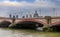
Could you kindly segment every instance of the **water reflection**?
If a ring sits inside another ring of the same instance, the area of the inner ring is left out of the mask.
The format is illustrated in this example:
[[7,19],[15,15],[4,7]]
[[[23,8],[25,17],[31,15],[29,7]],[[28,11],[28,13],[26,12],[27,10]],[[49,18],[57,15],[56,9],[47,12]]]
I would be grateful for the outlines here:
[[0,37],[60,37],[60,33],[56,32],[42,32],[34,30],[24,29],[14,29],[4,28],[0,28]]

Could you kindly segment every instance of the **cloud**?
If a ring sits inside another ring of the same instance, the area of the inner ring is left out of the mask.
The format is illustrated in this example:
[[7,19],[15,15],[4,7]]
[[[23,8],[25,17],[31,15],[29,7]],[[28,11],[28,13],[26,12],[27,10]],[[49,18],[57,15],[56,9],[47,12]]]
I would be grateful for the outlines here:
[[19,2],[14,2],[8,1],[0,2],[0,5],[5,6],[19,6],[24,7],[28,6],[37,7],[52,7],[56,6],[52,3],[48,3],[50,2],[44,1],[36,0],[35,2],[31,3],[25,1]]
[[[7,0],[3,1],[3,2],[0,2],[0,6],[34,7],[37,8],[37,7],[52,7],[52,8],[55,7],[56,8],[56,7],[60,7],[59,5],[59,2],[58,2],[59,0],[56,1],[56,0],[55,1],[52,1],[52,0],[36,0],[33,3],[30,3],[25,0],[22,1],[20,0],[21,2],[16,2],[19,1],[19,0],[16,1],[13,0],[13,1],[10,1],[10,0],[7,1]],[[13,1],[14,1],[14,2]]]
[[[53,12],[54,14],[53,8],[57,8],[56,9],[55,11],[59,13],[60,11],[60,5],[57,5],[58,3],[54,1],[48,0],[42,1],[44,0],[36,0],[33,2],[32,3],[30,2],[25,1],[25,0],[20,2],[16,1],[12,1],[8,0],[9,1],[5,0],[7,1],[0,2],[0,12],[1,16],[6,16],[10,14],[17,15],[17,14],[21,16],[20,17],[24,15],[29,14],[29,11],[31,15],[32,14],[33,15],[35,10],[37,10],[40,15],[40,12],[42,16],[44,16],[48,14],[48,15],[53,16],[54,15]],[[60,0],[55,0],[58,1]],[[40,10],[41,8],[41,12]]]

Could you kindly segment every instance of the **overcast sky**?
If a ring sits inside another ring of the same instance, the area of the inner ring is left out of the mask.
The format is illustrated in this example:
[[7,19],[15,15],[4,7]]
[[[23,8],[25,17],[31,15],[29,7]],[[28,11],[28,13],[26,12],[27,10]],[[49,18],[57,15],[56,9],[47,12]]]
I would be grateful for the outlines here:
[[[57,16],[55,15],[60,16],[60,0],[0,0],[0,16],[5,17],[9,17],[9,14],[15,15],[19,15],[19,17],[22,17],[23,15],[30,14],[28,15],[32,14],[33,15],[36,9],[37,11],[39,14],[39,15],[44,16]],[[56,13],[57,13],[57,14],[56,15]]]

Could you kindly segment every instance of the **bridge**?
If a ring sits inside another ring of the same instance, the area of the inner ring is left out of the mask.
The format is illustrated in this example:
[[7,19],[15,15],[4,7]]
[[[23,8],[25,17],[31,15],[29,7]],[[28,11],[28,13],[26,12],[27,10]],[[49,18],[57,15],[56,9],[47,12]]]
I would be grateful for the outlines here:
[[14,18],[10,18],[0,17],[0,27],[3,26],[7,26],[7,27],[11,26],[15,26],[22,27],[20,26],[27,27],[51,27],[56,26],[60,26],[60,17],[53,17],[47,16],[43,18],[18,18],[14,20],[12,19]]

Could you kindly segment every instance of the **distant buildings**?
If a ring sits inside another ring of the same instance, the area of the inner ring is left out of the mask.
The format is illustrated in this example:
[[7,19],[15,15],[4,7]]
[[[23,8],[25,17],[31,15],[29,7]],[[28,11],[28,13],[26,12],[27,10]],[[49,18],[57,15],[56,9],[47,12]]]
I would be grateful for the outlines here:
[[18,18],[18,15],[11,15],[10,13],[9,18]]
[[30,18],[32,18],[32,15],[30,13]]
[[43,18],[43,16],[39,16],[39,15],[36,10],[33,16],[33,18]]
[[26,18],[28,18],[28,14],[27,13]]
[[16,15],[16,18],[18,18],[18,15]]
[[33,17],[31,13],[30,15],[26,14],[26,17],[24,16],[21,18],[39,18],[39,16],[36,10],[34,14],[33,15]]
[[[27,13],[24,17],[23,15],[22,18],[43,18],[43,16],[39,16],[39,15],[36,10],[35,12],[32,16],[32,14],[28,15]],[[13,18],[13,16],[15,16],[15,18],[19,18],[18,15],[14,15],[12,16],[10,13],[9,18]]]
[[33,18],[38,18],[39,16],[36,10],[33,16]]
[[9,17],[10,18],[13,16],[10,14]]
[[22,16],[22,18],[25,18],[25,16]]

